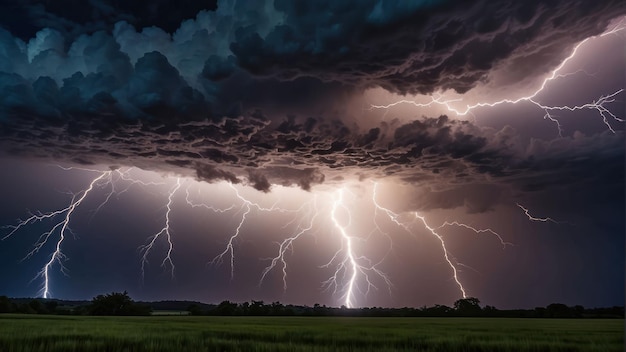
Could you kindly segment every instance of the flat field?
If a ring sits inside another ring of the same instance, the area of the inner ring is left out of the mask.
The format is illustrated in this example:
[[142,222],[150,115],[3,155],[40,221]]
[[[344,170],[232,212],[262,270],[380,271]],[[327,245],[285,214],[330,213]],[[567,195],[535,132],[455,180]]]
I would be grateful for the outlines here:
[[472,351],[590,351],[607,352],[624,350],[624,320],[593,320],[481,318],[358,318],[336,317],[206,317],[184,316],[110,317],[55,316],[0,314],[0,352],[73,351]]

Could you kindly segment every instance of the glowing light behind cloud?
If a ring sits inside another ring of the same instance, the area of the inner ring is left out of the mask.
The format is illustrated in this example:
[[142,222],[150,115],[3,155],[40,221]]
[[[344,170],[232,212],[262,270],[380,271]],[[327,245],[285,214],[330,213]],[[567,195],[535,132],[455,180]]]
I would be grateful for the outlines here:
[[[216,11],[202,11],[192,20],[177,17],[169,35],[159,21],[149,28],[132,27],[127,13],[104,20],[96,8],[80,24],[57,14],[25,36],[0,28],[0,154],[69,165],[112,165],[96,171],[39,172],[35,178],[6,160],[3,177],[8,198],[3,214],[15,214],[1,223],[12,224],[29,209],[65,213],[76,236],[51,237],[38,253],[50,254],[22,264],[35,274],[48,263],[58,264],[53,254],[60,240],[72,277],[53,276],[51,293],[62,295],[87,295],[132,287],[145,298],[189,297],[208,301],[257,299],[344,304],[349,306],[451,303],[464,292],[495,304],[545,304],[569,299],[576,304],[623,296],[623,290],[592,272],[607,272],[606,278],[623,277],[623,268],[601,260],[579,260],[580,248],[594,248],[604,260],[623,257],[623,177],[624,144],[623,103],[623,59],[624,9],[619,2],[482,2],[450,1],[423,6],[409,6],[365,0],[356,8],[336,0],[305,10],[287,1],[246,2],[220,1]],[[2,258],[33,250],[21,242],[50,230],[41,222],[5,238]],[[71,196],[43,189],[72,174],[81,181],[56,188],[79,195],[68,208]],[[597,280],[604,293],[578,292],[572,284]],[[9,272],[12,287],[30,287],[18,275]],[[131,283],[120,272],[140,273],[142,264],[146,276],[134,275]],[[98,181],[88,197],[76,203],[94,180]],[[127,166],[153,170],[123,172]],[[87,2],[77,13],[93,7]],[[113,183],[96,180],[99,174]],[[324,281],[331,291],[320,291]]]
[[[394,244],[401,238],[410,238],[413,246],[424,246],[428,239],[419,239],[420,230],[407,214],[398,214],[388,219],[381,211],[391,212],[378,201],[379,185],[368,182],[349,182],[336,187],[328,186],[309,192],[289,187],[274,186],[272,193],[263,193],[246,186],[223,183],[208,184],[188,178],[159,176],[139,169],[104,171],[81,169],[67,169],[64,171],[96,175],[89,185],[69,207],[58,212],[64,217],[61,232],[54,226],[38,245],[40,249],[28,257],[51,257],[41,270],[46,275],[34,280],[43,280],[43,296],[48,297],[54,296],[54,287],[72,280],[71,275],[64,277],[57,273],[71,274],[70,253],[63,254],[68,244],[67,233],[74,223],[81,224],[78,218],[91,211],[93,220],[131,192],[156,192],[162,197],[162,204],[153,222],[156,228],[153,234],[123,234],[121,238],[110,239],[124,243],[143,241],[137,266],[137,275],[145,279],[147,274],[170,273],[172,282],[176,280],[176,264],[185,255],[177,250],[180,242],[185,243],[190,235],[199,243],[213,243],[204,247],[206,263],[214,270],[231,272],[230,281],[250,280],[251,275],[258,275],[259,287],[282,280],[283,295],[289,295],[291,276],[309,275],[315,270],[328,277],[318,283],[318,292],[324,292],[348,307],[367,305],[370,294],[379,296],[385,292],[393,297],[393,267],[387,262],[397,255]],[[301,237],[307,237],[309,246],[312,238],[317,254],[311,268],[299,273],[291,268],[312,249],[300,244]],[[451,276],[462,290],[459,265],[443,246],[440,252],[452,271],[442,276],[441,281],[446,282]],[[248,263],[257,259],[264,265],[257,265],[254,271],[248,267],[243,274],[239,262]],[[12,230],[5,239],[13,238],[31,223],[26,222]],[[91,223],[83,223],[73,233],[89,234]],[[251,244],[259,258],[247,258],[246,243]],[[446,294],[454,296],[455,287],[444,287]],[[43,250],[54,244],[52,255]],[[84,204],[88,196],[91,201],[91,210]],[[185,218],[196,219],[192,225],[185,223]],[[80,250],[80,241],[70,246]],[[443,238],[436,234],[437,240],[443,245]],[[425,225],[431,235],[435,230]],[[287,247],[280,243],[289,240]]]
[[[583,110],[594,111],[606,128],[613,132],[623,129],[624,117],[612,107],[622,102],[624,89],[618,86],[598,97],[578,97],[575,103],[564,103],[549,97],[570,95],[559,90],[570,91],[569,87],[554,87],[560,80],[564,80],[570,76],[585,75],[589,81],[611,79],[594,71],[587,70],[588,62],[593,62],[593,57],[585,53],[601,46],[618,46],[623,43],[623,37],[626,30],[626,17],[614,19],[603,34],[584,39],[569,49],[569,54],[552,70],[541,75],[526,75],[511,80],[511,71],[524,62],[535,61],[519,52],[520,57],[515,56],[489,72],[488,76],[467,92],[459,93],[452,90],[439,91],[431,95],[398,95],[377,87],[364,92],[364,101],[371,103],[367,111],[383,110],[377,115],[384,121],[390,119],[390,113],[394,118],[401,117],[417,118],[416,113],[426,116],[445,114],[457,119],[474,120],[487,110],[499,107],[503,105],[524,104],[537,109],[539,115],[555,124],[558,135],[562,137],[563,129],[561,122],[562,115]],[[581,104],[581,99],[589,99]],[[611,64],[604,66],[614,68]],[[605,83],[605,87],[612,86]]]

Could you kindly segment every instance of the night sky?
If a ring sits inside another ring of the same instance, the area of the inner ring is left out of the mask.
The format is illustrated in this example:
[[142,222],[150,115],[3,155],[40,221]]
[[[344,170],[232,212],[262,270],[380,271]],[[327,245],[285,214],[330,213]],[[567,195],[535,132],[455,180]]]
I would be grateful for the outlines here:
[[82,2],[2,0],[0,16],[0,199],[0,296],[87,299],[99,294],[127,290],[135,300],[187,299],[206,302],[262,300],[305,305],[411,307],[452,303],[464,295],[499,308],[531,308],[557,302],[588,307],[623,305],[625,282],[625,154],[626,8],[622,1],[460,1],[284,1],[138,1],[94,0]]

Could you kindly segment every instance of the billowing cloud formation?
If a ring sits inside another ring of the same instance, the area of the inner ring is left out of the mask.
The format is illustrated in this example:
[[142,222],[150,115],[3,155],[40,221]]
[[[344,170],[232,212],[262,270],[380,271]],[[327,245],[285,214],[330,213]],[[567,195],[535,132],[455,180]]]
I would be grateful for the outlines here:
[[[298,185],[307,190],[313,185],[353,177],[363,178],[393,176],[410,183],[419,183],[440,191],[463,184],[506,180],[527,190],[541,188],[559,168],[581,168],[576,162],[561,166],[553,160],[564,160],[562,153],[586,159],[595,153],[598,140],[588,136],[559,142],[564,145],[547,146],[541,140],[524,147],[509,127],[499,131],[443,117],[421,117],[410,123],[382,122],[372,128],[360,129],[358,113],[342,111],[341,104],[367,88],[378,87],[401,93],[429,93],[451,89],[462,93],[487,79],[491,71],[511,72],[510,80],[538,77],[556,66],[574,44],[605,29],[611,19],[626,12],[619,1],[590,2],[552,1],[526,2],[502,1],[417,1],[411,2],[377,1],[348,2],[340,1],[295,2],[280,1],[219,1],[216,10],[201,10],[193,19],[181,20],[179,28],[157,21],[139,31],[134,27],[147,25],[139,7],[120,12],[120,4],[94,0],[93,18],[81,21],[56,15],[54,9],[30,3],[18,8],[28,13],[33,26],[40,26],[35,36],[27,40],[18,38],[10,22],[0,29],[0,121],[3,152],[82,164],[130,165],[155,170],[187,173],[208,181],[223,179],[238,182],[244,180],[259,190],[268,191],[272,184]],[[622,132],[601,140],[608,159],[623,157]],[[433,200],[432,207],[452,207],[469,202],[448,200],[448,205]],[[490,204],[476,204],[471,211],[486,211]],[[116,7],[115,16],[106,16],[108,6]],[[159,0],[152,8],[161,11],[165,2]]]

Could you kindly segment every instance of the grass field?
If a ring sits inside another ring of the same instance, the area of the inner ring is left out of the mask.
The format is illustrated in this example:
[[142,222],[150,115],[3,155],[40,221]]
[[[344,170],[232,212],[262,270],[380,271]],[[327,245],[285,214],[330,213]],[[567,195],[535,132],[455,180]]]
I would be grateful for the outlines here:
[[590,320],[479,318],[351,318],[329,317],[203,317],[181,316],[121,317],[85,317],[0,314],[0,352],[71,351],[547,351],[590,351],[607,352],[624,350],[624,320]]

